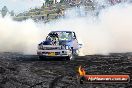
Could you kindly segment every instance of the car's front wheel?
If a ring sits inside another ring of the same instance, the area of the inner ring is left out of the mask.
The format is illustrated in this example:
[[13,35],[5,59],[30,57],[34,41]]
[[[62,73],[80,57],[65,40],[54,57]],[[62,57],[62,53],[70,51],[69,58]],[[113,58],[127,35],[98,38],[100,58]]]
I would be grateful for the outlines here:
[[80,50],[78,49],[73,49],[73,47],[71,47],[72,53],[74,56],[79,56],[80,52]]
[[45,60],[47,58],[44,56],[39,56],[39,60]]
[[75,60],[74,56],[72,55],[69,56],[68,57],[67,55],[66,60],[71,60],[69,61],[74,60]]

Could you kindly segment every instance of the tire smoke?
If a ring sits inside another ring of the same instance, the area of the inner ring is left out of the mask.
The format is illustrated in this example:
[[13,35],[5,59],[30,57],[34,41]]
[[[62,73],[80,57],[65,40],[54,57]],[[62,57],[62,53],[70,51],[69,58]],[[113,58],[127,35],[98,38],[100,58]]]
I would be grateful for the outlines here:
[[[126,3],[122,3],[114,6],[109,7],[101,10],[100,11],[98,16],[89,15],[86,17],[76,17],[71,15],[68,19],[62,19],[57,21],[59,22],[55,22],[54,25],[49,29],[58,29],[71,30],[75,31],[78,36],[79,40],[81,40],[80,44],[81,43],[83,43],[83,46],[82,51],[84,55],[99,54],[119,53],[128,52],[132,52],[132,46],[131,48],[132,42],[132,22],[131,24],[132,18],[132,11],[131,13],[132,8],[131,4]],[[72,14],[74,13],[69,13]]]
[[[58,19],[58,20],[50,22],[45,24],[41,22],[40,23],[36,23],[32,20],[28,20],[20,22],[13,21],[10,17],[6,17],[4,18],[0,17],[0,52],[22,52],[26,54],[36,54],[37,44],[44,40],[46,36],[50,31],[55,30],[71,30],[76,32],[79,43],[82,43],[83,45],[82,51],[84,55],[99,54],[119,53],[126,52],[132,52],[132,46],[131,48],[132,42],[132,8],[131,4],[126,3],[122,3],[117,5],[113,6],[100,10],[99,15],[97,16],[90,15],[81,17],[80,16],[76,16],[74,15],[72,18],[72,14],[76,14],[73,10],[71,12],[67,13],[66,13],[68,17]],[[83,10],[81,10],[82,15],[83,14]],[[70,13],[71,15],[68,14]]]
[[42,38],[42,31],[39,30],[39,29],[32,20],[29,20],[21,22],[17,22],[12,20],[10,16],[9,18],[8,16],[4,18],[0,17],[0,52],[16,52],[28,54],[33,54],[37,51],[35,51],[37,46],[36,46]]

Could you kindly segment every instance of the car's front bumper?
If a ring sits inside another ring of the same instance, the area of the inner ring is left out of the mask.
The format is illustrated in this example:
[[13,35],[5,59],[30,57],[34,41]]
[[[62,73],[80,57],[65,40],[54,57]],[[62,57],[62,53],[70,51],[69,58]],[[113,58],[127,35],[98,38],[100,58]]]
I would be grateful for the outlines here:
[[37,54],[40,56],[53,57],[61,57],[70,56],[72,53],[72,51],[68,50],[37,50]]

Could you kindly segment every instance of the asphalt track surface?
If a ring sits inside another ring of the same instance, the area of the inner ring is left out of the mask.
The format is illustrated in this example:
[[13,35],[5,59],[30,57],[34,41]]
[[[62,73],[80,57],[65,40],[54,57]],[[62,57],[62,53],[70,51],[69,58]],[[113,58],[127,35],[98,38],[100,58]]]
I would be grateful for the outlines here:
[[81,64],[84,67],[88,75],[89,74],[126,74],[130,75],[130,78],[132,78],[132,55],[131,53],[119,53],[107,55],[90,55],[78,57],[74,58],[76,59],[72,61],[68,61],[62,60],[63,61],[57,60],[39,60],[37,55],[24,55],[16,53],[0,53],[0,88],[132,88],[132,79],[131,79],[129,83],[89,83],[79,84],[77,80],[78,68]]

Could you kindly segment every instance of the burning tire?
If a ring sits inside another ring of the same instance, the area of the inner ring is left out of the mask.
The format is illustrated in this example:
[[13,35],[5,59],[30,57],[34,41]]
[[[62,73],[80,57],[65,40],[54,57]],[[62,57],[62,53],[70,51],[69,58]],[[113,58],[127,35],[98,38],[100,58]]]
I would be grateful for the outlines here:
[[81,76],[78,74],[77,77],[77,83],[80,84],[84,84],[85,80],[86,81],[85,77]]
[[85,84],[83,83],[87,80],[86,79],[84,76],[86,74],[84,68],[83,69],[80,65],[78,70],[79,74],[78,77],[77,75],[78,81],[79,84]]
[[80,77],[79,83],[82,84],[84,84],[86,82],[86,78],[84,77]]

